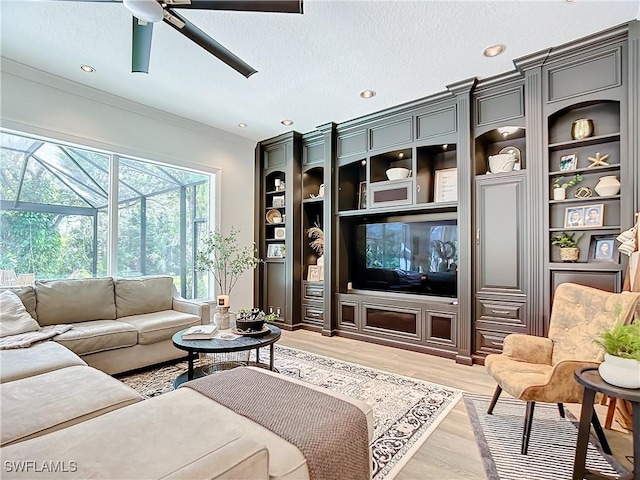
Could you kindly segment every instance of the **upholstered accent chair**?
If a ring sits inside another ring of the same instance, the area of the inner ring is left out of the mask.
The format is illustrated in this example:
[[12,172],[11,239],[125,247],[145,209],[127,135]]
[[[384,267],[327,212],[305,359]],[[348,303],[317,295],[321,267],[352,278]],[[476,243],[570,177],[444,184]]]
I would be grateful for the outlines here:
[[[594,338],[603,330],[611,327],[618,322],[626,323],[631,321],[640,298],[638,293],[615,294],[584,286],[564,282],[557,288],[554,296],[548,334],[548,338],[518,334],[511,334],[505,337],[502,354],[494,354],[486,356],[485,363],[487,371],[498,383],[487,413],[492,414],[498,399],[503,390],[512,396],[527,403],[521,449],[522,455],[527,453],[535,402],[557,403],[562,417],[564,417],[563,403],[581,403],[584,389],[574,379],[575,369],[586,366],[596,366],[603,361],[604,355],[600,346],[594,343]],[[597,418],[594,413],[593,425],[606,452],[608,446]]]

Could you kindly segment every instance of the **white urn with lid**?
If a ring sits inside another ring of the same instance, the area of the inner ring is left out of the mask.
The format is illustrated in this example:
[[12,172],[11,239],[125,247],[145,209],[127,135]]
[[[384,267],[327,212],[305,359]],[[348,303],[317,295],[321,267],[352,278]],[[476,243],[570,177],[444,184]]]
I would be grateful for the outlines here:
[[602,197],[606,197],[616,195],[619,193],[621,184],[620,183],[616,176],[604,176],[600,178],[598,184],[594,188],[598,195]]

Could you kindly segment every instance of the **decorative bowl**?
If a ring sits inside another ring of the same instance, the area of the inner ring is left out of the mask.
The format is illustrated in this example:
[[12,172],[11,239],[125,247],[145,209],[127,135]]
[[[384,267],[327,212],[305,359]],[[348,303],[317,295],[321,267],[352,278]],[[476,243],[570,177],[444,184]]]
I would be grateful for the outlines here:
[[391,168],[385,171],[388,179],[391,180],[397,180],[409,177],[410,173],[410,170],[405,168]]
[[516,161],[516,157],[512,154],[496,154],[498,155],[489,156],[489,167],[491,172],[494,173],[508,172],[512,171]]
[[257,320],[247,319],[241,319],[237,318],[236,321],[236,326],[237,330],[244,332],[258,332],[262,330],[264,325],[265,321],[264,319]]
[[282,221],[282,217],[280,211],[276,209],[272,209],[266,212],[266,219],[269,224],[277,223],[281,223]]

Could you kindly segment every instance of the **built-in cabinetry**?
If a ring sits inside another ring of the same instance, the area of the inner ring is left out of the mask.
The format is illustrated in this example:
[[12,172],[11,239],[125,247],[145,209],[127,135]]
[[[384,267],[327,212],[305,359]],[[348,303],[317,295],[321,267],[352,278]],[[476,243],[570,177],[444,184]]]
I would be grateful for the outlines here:
[[299,312],[301,290],[300,263],[299,258],[301,249],[300,228],[300,212],[301,200],[300,177],[301,135],[293,132],[259,143],[256,148],[256,214],[255,227],[257,254],[265,261],[256,268],[254,294],[258,306],[266,312],[277,313],[276,323],[284,328],[292,328],[300,322]]
[[[610,240],[633,224],[633,213],[640,208],[640,145],[637,134],[640,123],[640,23],[633,23],[515,60],[516,71],[479,81],[471,79],[448,86],[446,92],[339,124],[328,124],[304,135],[292,133],[257,144],[257,193],[256,240],[261,256],[267,259],[256,274],[256,295],[262,308],[281,308],[280,323],[286,328],[303,328],[445,356],[462,363],[482,362],[486,354],[501,352],[504,337],[509,333],[546,334],[554,290],[560,283],[569,281],[616,291],[621,287],[626,257],[596,258],[597,241]],[[581,235],[577,262],[564,263],[551,238],[564,231]],[[571,177],[578,173],[584,179],[566,190],[566,198],[554,198],[552,186],[557,176]],[[595,187],[603,176],[615,176],[621,183],[620,191],[608,196],[599,195]],[[310,247],[309,228],[322,229],[326,246],[322,258]],[[572,138],[572,126],[578,119],[590,119],[595,129],[586,138]],[[490,156],[513,155],[515,161],[499,172]],[[571,210],[581,210],[582,225],[569,222]],[[590,158],[604,158],[608,163],[592,166]],[[268,219],[267,214],[282,218],[278,224]],[[595,208],[596,220],[586,220]],[[282,257],[268,254],[285,251]]]

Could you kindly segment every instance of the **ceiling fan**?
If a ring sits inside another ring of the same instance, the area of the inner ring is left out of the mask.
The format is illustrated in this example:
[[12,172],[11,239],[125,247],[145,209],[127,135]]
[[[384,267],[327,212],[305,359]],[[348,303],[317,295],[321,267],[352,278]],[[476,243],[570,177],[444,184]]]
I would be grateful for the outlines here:
[[177,9],[219,10],[234,11],[282,13],[303,13],[303,0],[61,0],[65,1],[85,1],[108,3],[122,3],[133,14],[132,61],[132,72],[148,73],[152,38],[153,24],[162,21],[168,24],[180,33],[194,42],[243,75],[248,78],[257,71],[241,59],[205,33],[188,20],[176,12]]

